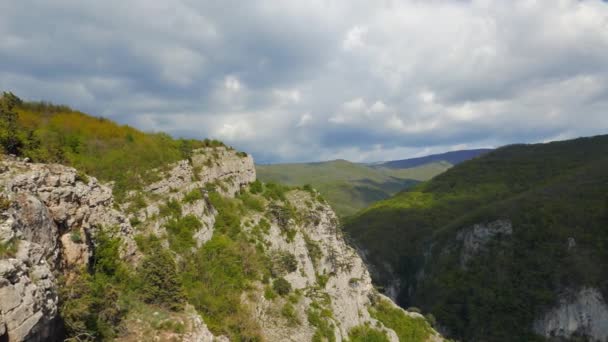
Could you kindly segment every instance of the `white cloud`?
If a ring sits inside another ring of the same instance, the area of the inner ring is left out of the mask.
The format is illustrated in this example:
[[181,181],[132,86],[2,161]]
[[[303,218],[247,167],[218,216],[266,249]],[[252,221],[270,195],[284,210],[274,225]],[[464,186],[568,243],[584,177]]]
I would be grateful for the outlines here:
[[152,3],[141,0],[92,2],[22,0],[0,4],[0,86],[28,99],[52,100],[149,130],[167,130],[173,134],[194,137],[216,137],[254,154],[261,161],[330,159],[377,160],[402,157],[466,146],[470,148],[595,134],[608,132],[608,3],[599,0],[433,1],[335,1],[279,2],[226,0],[220,6],[210,1],[173,0]]
[[348,31],[344,40],[343,41],[342,45],[345,50],[350,50],[361,47],[365,46],[364,38],[367,33],[368,29],[365,27],[358,26],[354,26]]

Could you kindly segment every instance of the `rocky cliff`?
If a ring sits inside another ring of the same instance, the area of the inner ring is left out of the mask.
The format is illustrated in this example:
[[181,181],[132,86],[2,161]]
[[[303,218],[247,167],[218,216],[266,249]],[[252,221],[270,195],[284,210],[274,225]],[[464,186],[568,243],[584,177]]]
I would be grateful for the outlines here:
[[[176,260],[179,271],[202,279],[199,286],[217,286],[213,279],[197,273],[200,267],[205,268],[207,264],[195,264],[194,271],[187,266],[205,254],[211,242],[235,240],[240,249],[234,250],[237,255],[244,249],[259,261],[254,270],[243,269],[247,276],[234,310],[215,314],[205,295],[197,292],[197,287],[186,288],[185,302],[177,309],[167,310],[138,299],[124,308],[112,338],[124,341],[154,339],[195,341],[238,340],[240,331],[253,330],[257,339],[272,341],[346,340],[350,337],[379,332],[386,340],[397,341],[408,326],[420,341],[442,340],[421,315],[402,310],[374,290],[367,268],[356,252],[343,239],[335,212],[312,190],[280,189],[255,183],[255,171],[252,157],[224,147],[197,149],[190,159],[178,162],[165,171],[159,171],[159,180],[139,191],[131,192],[124,203],[114,204],[111,188],[71,168],[59,165],[37,164],[5,157],[0,166],[1,208],[0,229],[0,340],[17,341],[62,340],[64,332],[59,308],[71,299],[59,297],[58,278],[76,281],[83,270],[95,268],[99,232],[120,240],[119,254],[127,270],[141,273],[141,263],[151,251],[144,248],[141,241],[154,240]],[[245,314],[247,320],[234,323],[217,321],[218,316],[232,321],[236,310]],[[248,260],[242,259],[236,266],[247,268]],[[225,273],[234,264],[219,265]],[[81,336],[94,337],[93,332]]]

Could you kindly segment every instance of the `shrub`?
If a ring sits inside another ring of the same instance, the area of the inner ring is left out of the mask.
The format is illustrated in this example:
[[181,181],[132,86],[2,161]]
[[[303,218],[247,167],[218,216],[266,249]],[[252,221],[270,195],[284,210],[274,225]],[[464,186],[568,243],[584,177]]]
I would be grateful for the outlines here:
[[243,340],[259,338],[259,329],[252,319],[248,308],[243,305],[240,298],[242,293],[252,281],[260,279],[266,267],[262,256],[247,242],[237,241],[216,231],[211,239],[190,257],[184,260],[184,268],[182,272],[183,283],[188,299],[203,316],[211,331],[215,334],[227,334],[233,340]]
[[71,232],[70,237],[71,241],[75,243],[80,243],[83,241],[82,238],[80,231],[76,230],[75,230]]
[[14,257],[18,249],[19,243],[20,240],[13,238],[8,241],[4,242],[0,242],[0,258]]
[[286,302],[281,311],[281,315],[287,320],[289,326],[296,326],[301,324],[300,319],[299,319],[296,311],[295,308],[292,303],[288,302]]
[[272,257],[272,265],[273,263],[272,271],[272,275],[276,277],[276,276],[280,276],[287,273],[291,273],[296,271],[298,267],[298,263],[296,257],[292,253],[285,251],[280,251],[273,254]]
[[171,310],[177,310],[183,305],[184,297],[174,260],[168,251],[161,248],[152,250],[150,254],[142,261],[138,271],[142,286],[140,291],[144,302],[160,305]]
[[255,180],[257,181],[252,182],[249,187],[249,191],[253,194],[258,194],[262,193],[264,189],[263,186],[262,182],[259,181],[259,180]]
[[9,209],[12,203],[10,199],[2,195],[0,195],[0,211],[5,211]]
[[381,322],[387,327],[395,331],[401,341],[423,342],[427,340],[431,333],[431,328],[425,319],[420,317],[410,317],[399,308],[394,307],[393,304],[385,300],[379,300],[374,307],[369,310],[371,316]]
[[203,194],[201,190],[197,188],[191,191],[184,196],[183,201],[186,203],[194,203],[195,201],[203,199]]
[[264,209],[264,204],[262,200],[246,192],[243,192],[239,197],[239,198],[247,208],[258,212],[262,212]]
[[275,279],[273,283],[273,290],[278,294],[281,296],[284,296],[290,293],[292,289],[291,285],[288,281],[281,277],[282,278]]
[[182,208],[179,202],[173,199],[168,201],[163,205],[159,208],[159,212],[162,217],[172,217],[176,218],[182,215]]
[[196,231],[202,227],[202,224],[195,215],[187,215],[185,216],[171,219],[165,224],[168,234],[168,238],[171,249],[179,253],[186,251],[191,248],[197,246],[193,236]]
[[389,340],[384,332],[380,330],[372,328],[366,325],[360,325],[352,328],[349,332],[349,342],[389,342]]

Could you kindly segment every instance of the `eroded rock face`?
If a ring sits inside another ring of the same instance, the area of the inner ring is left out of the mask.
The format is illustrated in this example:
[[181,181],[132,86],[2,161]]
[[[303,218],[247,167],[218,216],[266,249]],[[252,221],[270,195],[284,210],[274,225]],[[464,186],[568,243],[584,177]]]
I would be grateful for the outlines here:
[[535,332],[548,338],[561,338],[584,337],[593,341],[608,341],[608,307],[602,295],[597,289],[591,288],[584,288],[572,295],[566,295],[561,297],[558,305],[546,313],[540,318],[535,321],[533,327]]
[[[271,313],[276,303],[265,299],[261,294],[254,305],[257,317],[267,341],[311,341],[316,329],[307,322],[307,309],[321,298],[329,298],[329,307],[331,311],[336,341],[346,340],[351,329],[357,326],[366,325],[382,330],[391,341],[399,341],[395,332],[385,327],[368,313],[368,309],[372,304],[372,298],[380,298],[389,299],[377,293],[373,286],[368,269],[356,250],[346,243],[339,228],[338,218],[329,205],[316,201],[310,193],[303,191],[292,191],[287,196],[290,204],[304,217],[300,223],[290,219],[286,226],[296,231],[293,238],[289,238],[279,220],[272,220],[268,234],[265,237],[270,253],[292,253],[297,259],[297,270],[284,275],[285,279],[290,283],[293,289],[301,291],[304,295],[295,308],[301,324],[294,327],[280,322]],[[429,340],[443,340],[435,333],[430,335]],[[409,316],[414,314],[403,311]],[[262,219],[258,216],[254,221]]]
[[43,249],[40,245],[26,241],[20,241],[16,258],[0,259],[0,336],[6,336],[8,341],[53,341],[59,336],[61,328],[57,321],[57,312],[58,302],[57,291],[54,278],[50,268],[43,258]]
[[462,242],[462,248],[460,258],[460,263],[462,268],[466,268],[467,262],[483,249],[492,240],[501,236],[511,235],[513,232],[512,223],[508,220],[498,220],[485,224],[476,224],[471,227],[464,229],[457,234],[456,239]]
[[[69,232],[83,232],[82,239],[84,246],[95,242],[87,240],[100,228],[116,228],[116,234],[121,237],[123,244],[121,254],[125,259],[133,261],[138,258],[136,245],[133,239],[133,230],[126,216],[113,207],[112,189],[99,183],[94,177],[88,177],[82,180],[74,168],[51,164],[37,164],[9,161],[3,163],[7,169],[4,173],[0,174],[0,185],[4,185],[5,190],[17,204],[16,208],[22,218],[19,228],[25,238],[39,243],[47,249],[57,250],[58,234],[62,235]],[[47,210],[50,215],[51,220],[44,221]]]
[[59,165],[33,164],[9,159],[1,162],[0,185],[1,195],[10,205],[0,213],[0,242],[16,250],[0,258],[0,336],[5,336],[10,341],[50,341],[61,339],[61,325],[58,318],[57,284],[52,272],[65,273],[74,268],[79,268],[87,264],[95,242],[91,240],[97,230],[106,227],[116,227],[115,234],[119,235],[123,244],[121,253],[126,260],[134,261],[137,255],[132,228],[124,215],[113,208],[112,191],[93,178],[81,179],[75,169]]
[[199,170],[198,175],[202,183],[207,183],[219,181],[223,183],[226,188],[217,190],[227,195],[232,196],[239,191],[242,186],[250,183],[256,181],[256,173],[253,159],[250,155],[246,155],[221,147],[219,148],[205,148],[193,151],[192,164],[195,169]]

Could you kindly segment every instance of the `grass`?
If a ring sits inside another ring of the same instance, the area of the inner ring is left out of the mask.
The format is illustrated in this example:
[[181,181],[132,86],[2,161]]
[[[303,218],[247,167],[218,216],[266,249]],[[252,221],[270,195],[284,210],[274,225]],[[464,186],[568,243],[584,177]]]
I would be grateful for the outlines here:
[[[349,331],[349,342],[390,342],[390,341],[384,332],[366,325],[360,325],[353,328]],[[407,340],[399,339],[402,341],[411,341]]]
[[426,341],[432,332],[432,329],[427,321],[421,317],[413,317],[409,316],[400,309],[394,307],[385,300],[381,300],[369,310],[371,316],[383,323],[387,327],[395,331],[398,336],[400,341],[421,342]]
[[353,163],[342,160],[314,163],[290,164],[256,165],[257,176],[261,181],[279,183],[294,186],[305,186],[309,184],[320,192],[341,217],[351,215],[377,201],[385,199],[398,192],[414,185],[420,181],[427,180],[451,167],[449,163],[433,163],[409,169],[393,169],[378,167],[373,167],[363,164]]

